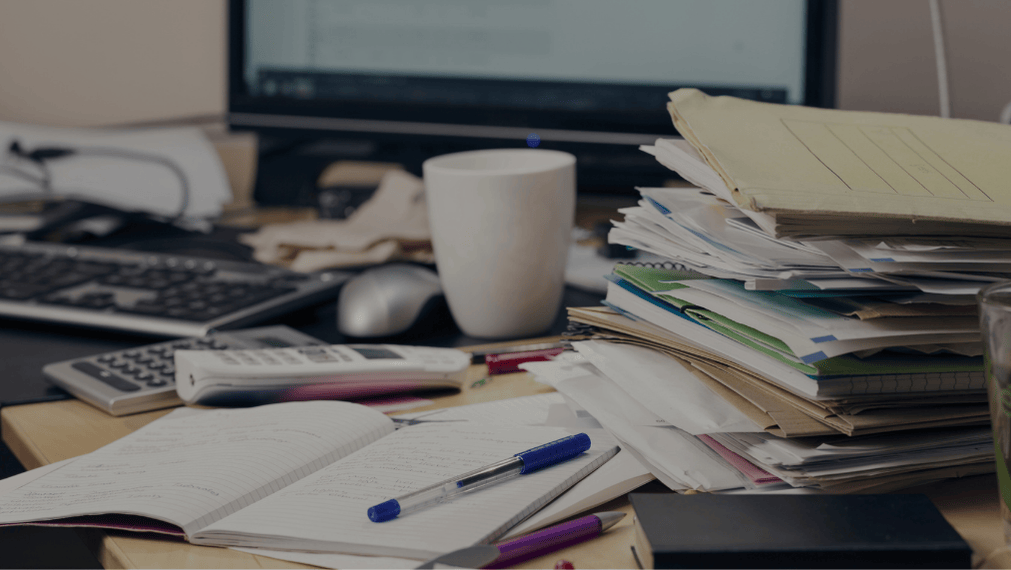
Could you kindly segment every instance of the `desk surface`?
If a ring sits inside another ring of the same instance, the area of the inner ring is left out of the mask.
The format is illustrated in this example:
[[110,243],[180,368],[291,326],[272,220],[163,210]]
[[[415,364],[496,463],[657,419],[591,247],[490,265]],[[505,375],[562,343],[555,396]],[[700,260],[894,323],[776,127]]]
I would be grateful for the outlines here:
[[[33,468],[92,451],[121,437],[166,414],[169,409],[116,418],[77,400],[67,400],[7,407],[0,410],[0,431],[4,441],[26,468]],[[302,568],[306,566],[220,548],[196,546],[175,540],[133,533],[86,530],[81,532],[100,562],[107,568]],[[1011,568],[1011,555],[1005,553],[991,554],[1004,543],[999,520],[996,480],[994,476],[975,476],[911,489],[906,492],[923,492],[932,498],[947,519],[974,549],[977,566],[992,568]],[[629,546],[633,543],[631,507],[623,497],[595,510],[620,510],[630,514],[604,535],[589,542],[523,563],[519,568],[551,568],[558,559],[570,560],[576,568],[636,568]],[[547,392],[553,389],[536,382],[526,373],[498,376],[476,387],[470,385],[485,376],[485,366],[473,366],[462,391],[431,398],[436,402],[430,408],[446,407]]]

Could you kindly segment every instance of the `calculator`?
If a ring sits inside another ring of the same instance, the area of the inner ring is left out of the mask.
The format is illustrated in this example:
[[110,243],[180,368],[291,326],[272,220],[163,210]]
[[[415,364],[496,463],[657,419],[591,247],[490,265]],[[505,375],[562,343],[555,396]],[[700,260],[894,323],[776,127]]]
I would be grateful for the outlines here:
[[283,325],[270,326],[213,333],[203,337],[186,338],[49,364],[43,367],[43,373],[47,379],[79,398],[115,416],[130,414],[183,404],[176,391],[174,355],[177,350],[211,351],[233,349],[254,349],[321,346],[327,343]]
[[181,350],[175,355],[177,390],[179,396],[186,404],[219,405],[259,405],[267,403],[316,399],[355,399],[415,390],[439,388],[459,388],[471,363],[471,355],[458,349],[395,345],[362,345],[356,344],[264,349],[221,350],[212,352]]

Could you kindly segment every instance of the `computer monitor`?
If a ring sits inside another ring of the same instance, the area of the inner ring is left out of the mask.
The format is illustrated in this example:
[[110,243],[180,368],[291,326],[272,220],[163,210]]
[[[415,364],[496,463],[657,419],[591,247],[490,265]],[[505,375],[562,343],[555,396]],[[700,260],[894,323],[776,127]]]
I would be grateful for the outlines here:
[[[665,107],[670,90],[695,86],[712,95],[730,95],[763,101],[831,107],[834,102],[836,3],[820,0],[522,0],[230,0],[229,122],[233,129],[257,129],[267,142],[261,171],[285,150],[306,156],[393,161],[419,173],[421,162],[431,156],[466,149],[533,146],[565,150],[577,155],[579,190],[633,193],[636,185],[656,185],[673,175],[636,147],[676,133]],[[256,189],[260,200],[285,202],[285,190],[261,188]]]

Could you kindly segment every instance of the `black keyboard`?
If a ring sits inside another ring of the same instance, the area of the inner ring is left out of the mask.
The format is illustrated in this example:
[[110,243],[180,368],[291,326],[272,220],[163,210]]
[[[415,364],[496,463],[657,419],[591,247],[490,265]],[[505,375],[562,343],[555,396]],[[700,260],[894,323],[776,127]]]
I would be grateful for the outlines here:
[[303,274],[255,263],[213,260],[186,256],[158,254],[109,248],[71,246],[31,242],[17,246],[0,245],[0,316],[142,333],[164,337],[200,337],[214,329],[246,326],[297,308],[332,298],[349,274],[342,272]]

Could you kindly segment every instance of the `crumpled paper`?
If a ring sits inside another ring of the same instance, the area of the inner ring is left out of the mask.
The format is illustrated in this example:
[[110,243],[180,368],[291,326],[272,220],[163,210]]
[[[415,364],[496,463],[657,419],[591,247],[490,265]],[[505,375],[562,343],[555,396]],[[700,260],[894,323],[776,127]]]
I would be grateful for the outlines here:
[[373,197],[362,205],[347,220],[318,220],[266,225],[256,232],[240,236],[240,241],[254,248],[254,258],[260,262],[285,266],[295,271],[308,272],[331,268],[371,265],[394,260],[407,260],[425,263],[434,263],[423,180],[401,170],[390,170],[383,177]]

